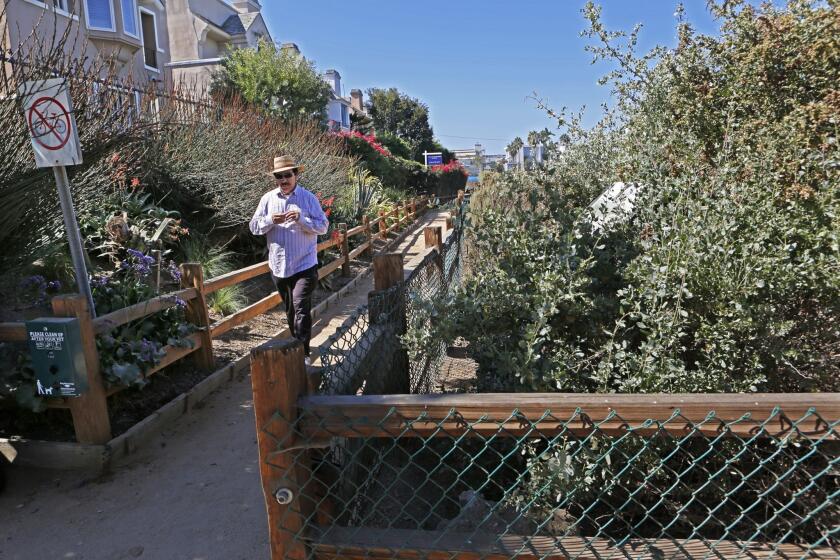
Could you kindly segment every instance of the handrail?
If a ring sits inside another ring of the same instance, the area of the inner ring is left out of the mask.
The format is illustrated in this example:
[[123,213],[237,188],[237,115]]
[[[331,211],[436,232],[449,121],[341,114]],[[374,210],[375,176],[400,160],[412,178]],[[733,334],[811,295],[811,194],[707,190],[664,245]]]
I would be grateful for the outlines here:
[[511,394],[475,394],[352,396],[304,396],[297,402],[301,413],[301,430],[309,438],[340,437],[431,437],[449,437],[465,434],[482,436],[505,435],[520,437],[529,433],[552,434],[586,434],[596,431],[610,435],[621,435],[629,432],[650,434],[663,430],[678,436],[721,435],[777,437],[794,432],[803,438],[840,440],[840,393],[761,394],[627,394],[515,393]]
[[249,279],[271,272],[267,261],[230,272],[205,281],[203,292],[205,294],[209,294],[234,284],[238,284]]
[[188,301],[198,296],[198,291],[194,288],[188,288],[162,295],[115,311],[93,320],[95,334],[103,334],[130,322],[178,305],[182,301]]

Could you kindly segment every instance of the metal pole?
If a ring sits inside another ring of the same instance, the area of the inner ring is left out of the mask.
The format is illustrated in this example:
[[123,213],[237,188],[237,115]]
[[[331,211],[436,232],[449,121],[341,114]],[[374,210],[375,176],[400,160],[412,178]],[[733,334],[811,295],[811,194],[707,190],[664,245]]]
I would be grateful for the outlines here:
[[74,208],[67,173],[64,166],[57,166],[53,168],[56,181],[66,230],[79,291],[88,301],[91,316],[95,318],[96,314],[95,308],[84,258],[84,252]]

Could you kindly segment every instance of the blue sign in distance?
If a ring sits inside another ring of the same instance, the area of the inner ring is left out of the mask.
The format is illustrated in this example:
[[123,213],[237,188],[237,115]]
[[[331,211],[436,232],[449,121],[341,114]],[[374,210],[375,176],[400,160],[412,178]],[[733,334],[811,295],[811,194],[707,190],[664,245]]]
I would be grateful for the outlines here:
[[427,165],[431,166],[436,165],[443,165],[443,154],[434,155],[430,154],[427,157]]

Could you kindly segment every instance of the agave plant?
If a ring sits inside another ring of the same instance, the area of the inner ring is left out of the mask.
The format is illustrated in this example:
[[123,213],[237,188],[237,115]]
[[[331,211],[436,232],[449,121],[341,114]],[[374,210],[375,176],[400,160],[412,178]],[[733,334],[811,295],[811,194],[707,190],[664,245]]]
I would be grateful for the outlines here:
[[355,167],[349,171],[348,176],[351,188],[347,190],[351,196],[348,201],[347,210],[347,214],[353,217],[355,222],[360,222],[368,210],[370,206],[378,204],[382,196],[382,184],[379,178],[372,175],[368,170],[361,167]]

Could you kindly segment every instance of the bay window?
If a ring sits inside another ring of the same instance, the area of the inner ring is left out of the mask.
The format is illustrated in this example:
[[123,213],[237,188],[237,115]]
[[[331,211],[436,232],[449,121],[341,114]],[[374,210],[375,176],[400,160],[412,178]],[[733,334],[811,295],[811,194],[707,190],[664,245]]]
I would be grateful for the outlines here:
[[116,31],[115,26],[114,13],[112,0],[85,0],[85,10],[86,22],[88,29],[97,30]]

